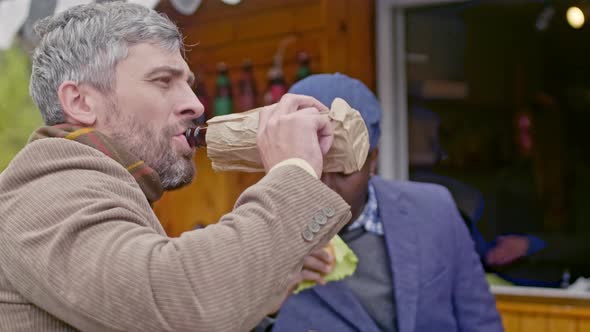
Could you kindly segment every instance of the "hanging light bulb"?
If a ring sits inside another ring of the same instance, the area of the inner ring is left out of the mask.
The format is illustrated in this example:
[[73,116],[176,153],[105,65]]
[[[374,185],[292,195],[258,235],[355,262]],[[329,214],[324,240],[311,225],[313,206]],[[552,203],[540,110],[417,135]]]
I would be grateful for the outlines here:
[[584,25],[585,21],[585,17],[584,13],[580,8],[576,6],[571,6],[573,7],[569,7],[566,13],[566,19],[570,26],[576,29],[579,29]]
[[236,5],[240,3],[242,1],[240,0],[220,0],[224,3],[230,5]]
[[178,11],[182,14],[188,16],[194,14],[201,4],[201,0],[171,0],[171,2],[174,7]]

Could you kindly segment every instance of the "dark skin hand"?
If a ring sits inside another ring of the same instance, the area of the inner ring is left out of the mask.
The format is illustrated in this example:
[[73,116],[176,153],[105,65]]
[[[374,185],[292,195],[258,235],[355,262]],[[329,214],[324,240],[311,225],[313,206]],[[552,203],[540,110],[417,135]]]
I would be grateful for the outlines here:
[[508,264],[526,255],[529,245],[529,241],[526,236],[514,235],[507,235],[498,238],[496,246],[489,251],[486,256],[486,263],[492,266],[499,266]]

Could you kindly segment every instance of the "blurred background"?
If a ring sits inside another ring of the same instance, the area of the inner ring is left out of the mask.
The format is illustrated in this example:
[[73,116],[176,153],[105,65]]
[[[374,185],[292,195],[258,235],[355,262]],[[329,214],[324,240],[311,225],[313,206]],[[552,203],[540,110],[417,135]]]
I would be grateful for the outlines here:
[[[384,107],[379,173],[386,178],[440,183],[450,189],[471,233],[485,266],[485,255],[503,234],[540,238],[539,247],[507,265],[486,267],[507,331],[590,331],[590,291],[586,277],[590,277],[590,207],[590,140],[584,133],[590,133],[590,22],[590,1],[580,0],[280,0],[136,0],[169,16],[179,25],[190,48],[186,58],[199,79],[194,89],[207,109],[203,121],[214,116],[242,111],[276,102],[292,83],[312,73],[341,72],[361,80],[377,93]],[[36,42],[31,28],[35,21],[78,3],[91,2],[80,0],[0,0],[0,172],[24,145],[32,131],[43,123],[28,95],[29,55]],[[240,192],[260,179],[261,174],[213,173],[204,150],[194,157],[199,172],[192,186],[168,193],[153,207],[169,235],[175,237],[185,231],[209,225],[231,209]]]

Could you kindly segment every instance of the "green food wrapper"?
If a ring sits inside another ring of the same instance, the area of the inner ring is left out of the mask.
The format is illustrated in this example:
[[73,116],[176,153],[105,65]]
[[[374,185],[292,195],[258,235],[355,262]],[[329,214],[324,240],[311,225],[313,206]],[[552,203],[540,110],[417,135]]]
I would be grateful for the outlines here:
[[[325,276],[326,282],[341,280],[352,275],[355,271],[357,266],[358,260],[357,256],[354,253],[337,234],[330,242],[334,249],[335,261],[335,266],[331,273]],[[314,287],[316,283],[311,281],[305,281],[300,283],[298,287],[294,292],[294,295],[308,288]]]

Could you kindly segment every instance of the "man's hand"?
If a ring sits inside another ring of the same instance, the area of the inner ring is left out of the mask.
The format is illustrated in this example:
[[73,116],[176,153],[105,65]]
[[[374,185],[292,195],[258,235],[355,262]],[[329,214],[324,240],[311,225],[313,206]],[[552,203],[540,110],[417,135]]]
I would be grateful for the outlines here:
[[262,163],[267,173],[274,165],[291,158],[300,158],[308,162],[313,168],[318,176],[321,176],[323,165],[323,158],[330,148],[333,141],[333,129],[330,123],[327,113],[329,109],[314,98],[308,96],[289,94],[285,94],[277,104],[268,106],[260,111],[257,138],[257,144]]
[[529,240],[526,236],[514,235],[506,235],[498,238],[496,246],[489,251],[486,256],[486,261],[488,265],[495,266],[506,265],[526,255],[529,247]]
[[331,255],[330,255],[326,249],[321,249],[312,252],[304,258],[303,267],[299,277],[295,280],[291,286],[293,290],[303,281],[312,281],[324,286],[325,282],[324,277],[332,271],[335,263],[335,258]]
[[[323,286],[326,283],[324,277],[332,271],[335,263],[335,258],[330,255],[326,249],[321,249],[313,252],[304,258],[302,270],[290,284],[285,294],[281,304],[291,295],[301,282],[306,281],[313,281]],[[280,308],[280,305],[273,310],[273,313],[277,312]]]

